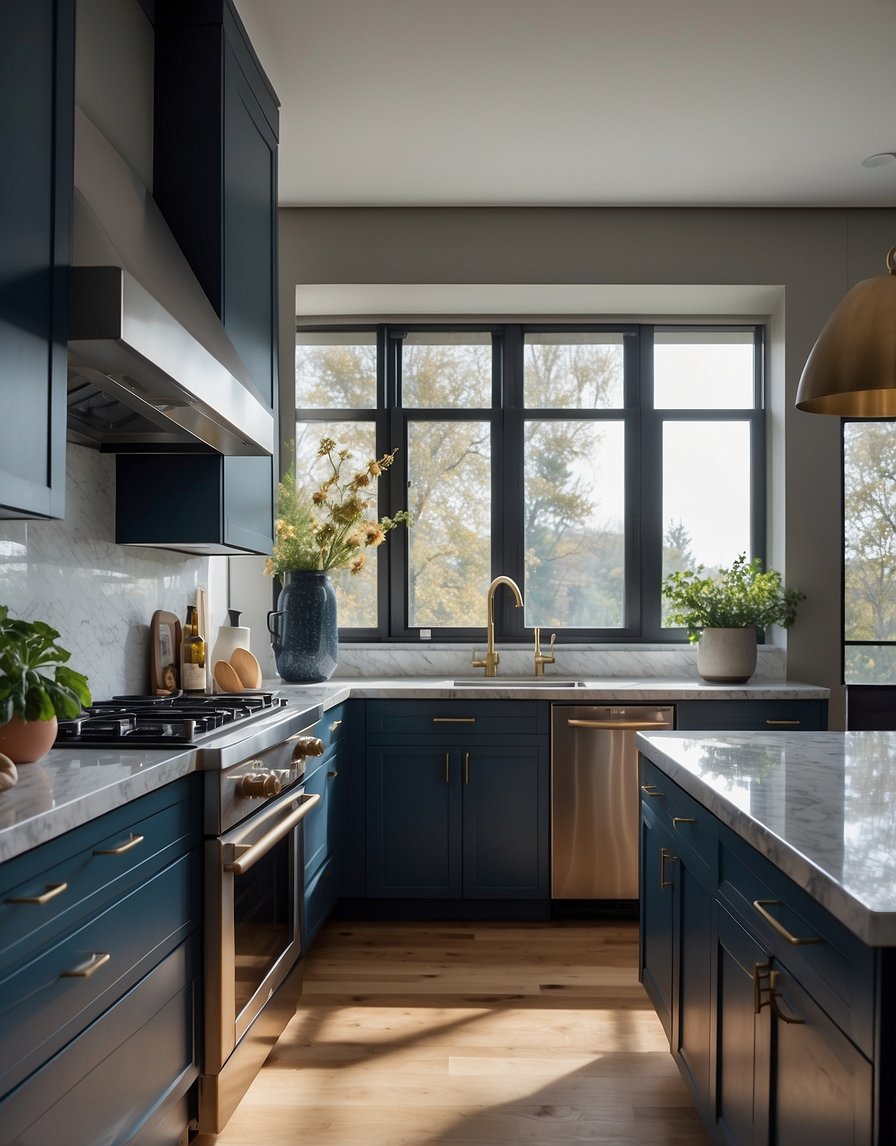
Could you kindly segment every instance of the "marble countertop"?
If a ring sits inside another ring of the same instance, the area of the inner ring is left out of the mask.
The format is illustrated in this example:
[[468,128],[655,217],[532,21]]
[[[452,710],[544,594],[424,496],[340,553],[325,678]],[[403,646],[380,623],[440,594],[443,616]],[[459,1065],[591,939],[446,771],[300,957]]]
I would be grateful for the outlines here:
[[[139,749],[64,749],[54,749],[39,762],[20,766],[18,784],[0,794],[0,863],[196,769],[197,757],[195,750]],[[313,685],[290,685],[276,678],[264,682],[264,687],[277,690],[294,704],[319,704],[326,710],[349,698],[504,699],[588,702],[599,701],[667,701],[708,698],[733,699],[827,698],[829,690],[796,682],[758,680],[737,686],[712,686],[698,680],[608,678],[587,681],[587,688],[510,686],[499,677],[485,685],[455,686],[450,678],[406,677],[391,679],[344,678]]]
[[474,678],[402,677],[383,679],[362,677],[333,679],[319,684],[300,685],[287,683],[275,678],[263,681],[263,687],[280,691],[284,696],[322,705],[325,710],[352,697],[371,699],[499,699],[536,700],[591,703],[605,701],[623,701],[628,703],[692,700],[826,699],[830,696],[827,688],[796,681],[754,679],[740,685],[712,685],[698,679],[679,679],[615,677],[583,680],[581,687],[563,687],[561,682],[579,678],[568,675],[553,674],[557,684],[552,684],[550,674],[543,678],[544,682],[530,687],[520,683],[508,684],[508,678],[481,679],[483,683],[456,685],[454,680]]
[[676,732],[638,733],[638,748],[663,772],[778,867],[869,946],[896,946],[896,776],[892,767],[896,752],[896,732],[773,732],[704,734]]
[[0,794],[0,862],[9,859],[195,770],[197,753],[193,748],[174,752],[170,749],[65,749],[52,750],[38,762],[19,765],[17,785]]

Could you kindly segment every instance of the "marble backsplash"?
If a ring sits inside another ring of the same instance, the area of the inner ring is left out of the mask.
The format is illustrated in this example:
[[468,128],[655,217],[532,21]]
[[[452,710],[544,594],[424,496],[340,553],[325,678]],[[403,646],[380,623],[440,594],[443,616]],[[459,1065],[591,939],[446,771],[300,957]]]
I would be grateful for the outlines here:
[[[545,666],[546,675],[579,679],[699,679],[696,663],[696,647],[688,645],[620,646],[564,646],[556,644],[554,665]],[[483,670],[471,668],[472,648],[468,645],[409,644],[376,646],[340,642],[338,667],[334,678],[368,677],[389,678],[410,676],[469,677],[481,675]],[[763,644],[759,649],[754,680],[786,680],[786,649]],[[532,675],[534,671],[533,648],[499,645],[500,659],[499,675]],[[481,645],[477,655],[484,655]]]
[[0,521],[0,601],[18,618],[44,620],[60,632],[60,643],[72,653],[69,665],[87,674],[94,697],[103,698],[114,694],[145,692],[149,684],[149,621],[155,609],[167,609],[184,619],[187,603],[193,601],[197,587],[209,589],[213,633],[227,604],[222,589],[226,582],[226,558],[203,558],[162,550],[122,546],[114,543],[114,457],[70,443],[67,450],[66,518],[59,521]]

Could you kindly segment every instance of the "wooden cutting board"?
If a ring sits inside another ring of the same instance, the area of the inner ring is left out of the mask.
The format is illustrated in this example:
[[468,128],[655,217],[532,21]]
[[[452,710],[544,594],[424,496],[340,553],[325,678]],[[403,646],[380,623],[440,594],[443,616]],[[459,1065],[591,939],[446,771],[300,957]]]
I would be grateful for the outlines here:
[[150,624],[150,693],[154,695],[163,695],[177,690],[179,686],[180,649],[182,632],[181,623],[175,614],[158,609],[152,616]]

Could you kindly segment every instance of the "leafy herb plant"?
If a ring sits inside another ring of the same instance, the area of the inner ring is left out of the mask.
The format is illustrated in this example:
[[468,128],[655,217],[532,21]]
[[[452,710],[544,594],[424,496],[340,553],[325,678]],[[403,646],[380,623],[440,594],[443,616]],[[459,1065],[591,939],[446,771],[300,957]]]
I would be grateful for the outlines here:
[[44,622],[10,619],[8,607],[0,605],[0,725],[6,724],[16,715],[27,721],[49,720],[54,717],[73,718],[92,702],[87,677],[66,665],[71,654],[56,643],[60,634]]
[[702,576],[705,567],[672,573],[663,580],[662,593],[673,608],[665,620],[668,625],[686,627],[690,642],[696,642],[704,628],[739,628],[754,627],[760,631],[774,623],[786,628],[794,623],[799,605],[806,595],[794,589],[784,589],[780,574],[773,570],[763,571],[761,559],[757,558],[747,562],[745,553],[741,553],[728,568],[721,568],[717,577]]

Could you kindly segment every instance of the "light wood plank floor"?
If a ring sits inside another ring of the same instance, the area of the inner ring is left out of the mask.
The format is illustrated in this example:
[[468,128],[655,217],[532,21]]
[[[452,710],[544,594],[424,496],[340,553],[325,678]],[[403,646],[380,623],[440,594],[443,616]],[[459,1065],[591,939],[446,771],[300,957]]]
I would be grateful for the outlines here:
[[468,1146],[583,1144],[613,1146],[706,1146],[708,1140],[670,1054],[659,1022],[637,979],[637,924],[599,922],[547,924],[455,923],[328,923],[307,957],[299,1010],[216,1144],[222,1146],[419,1146],[441,1143]]

